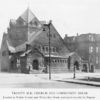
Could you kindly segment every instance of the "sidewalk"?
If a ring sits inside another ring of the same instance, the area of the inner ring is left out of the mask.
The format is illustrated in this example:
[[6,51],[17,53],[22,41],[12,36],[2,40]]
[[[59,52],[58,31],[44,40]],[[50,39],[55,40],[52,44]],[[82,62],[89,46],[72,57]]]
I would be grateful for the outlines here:
[[[83,75],[79,74],[76,74],[76,78],[75,79],[71,78],[64,78],[59,80],[59,79],[55,81],[66,82],[70,83],[81,84],[88,85],[100,87],[100,82],[90,81],[89,82],[88,78],[100,78],[100,73],[84,73]],[[81,79],[85,79],[83,78],[88,79],[86,81]]]
[[65,79],[61,80],[55,80],[57,81],[70,83],[80,84],[87,85],[95,86],[100,87],[100,82],[87,81],[85,81],[77,79]]
[[[51,74],[51,80],[53,81],[64,82],[78,84],[88,85],[100,87],[100,82],[90,81],[81,80],[85,78],[86,79],[88,79],[88,77],[91,78],[91,77],[94,78],[100,78],[100,73],[76,73],[76,77],[77,78],[73,79],[73,73],[68,73],[64,74]],[[48,76],[50,75],[46,74],[45,75],[41,74],[43,75],[37,75],[37,76],[46,80],[48,80]]]
[[68,83],[79,84],[88,85],[100,87],[100,82],[90,81],[81,80],[85,78],[86,80],[89,76],[89,78],[98,78],[96,79],[100,78],[100,73],[76,73],[76,77],[77,78],[73,79],[73,73],[66,73],[60,74],[62,73],[58,74],[51,74],[51,80],[49,80],[49,74],[18,74],[14,73],[16,74],[10,73],[12,74],[6,73],[0,73],[0,81],[1,79],[0,83],[1,85],[3,84],[7,85],[5,84],[19,84],[28,83],[26,84],[31,83],[44,83],[63,82]]

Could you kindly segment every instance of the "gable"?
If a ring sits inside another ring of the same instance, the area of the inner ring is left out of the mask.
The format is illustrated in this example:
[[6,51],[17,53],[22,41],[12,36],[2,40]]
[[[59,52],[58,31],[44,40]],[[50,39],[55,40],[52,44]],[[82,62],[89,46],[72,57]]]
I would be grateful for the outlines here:
[[[53,25],[54,24],[51,24],[50,29],[50,45],[57,48],[57,49],[59,53],[59,54],[63,55],[69,53],[69,52],[65,45],[64,46],[64,41],[63,40]],[[47,46],[49,43],[49,31],[47,26],[44,26],[45,30],[46,31],[41,31],[41,33],[36,37],[34,41],[31,42],[31,45],[37,44],[38,45]],[[34,34],[33,37],[34,39]]]

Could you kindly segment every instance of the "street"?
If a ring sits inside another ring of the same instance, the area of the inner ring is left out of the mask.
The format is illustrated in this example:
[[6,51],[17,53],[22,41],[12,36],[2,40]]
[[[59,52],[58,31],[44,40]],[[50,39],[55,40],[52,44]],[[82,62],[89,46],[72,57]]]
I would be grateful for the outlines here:
[[[65,77],[66,75],[65,73],[65,76],[62,74],[63,75],[59,74],[52,75],[52,80],[48,80],[48,74],[27,74],[11,73],[0,73],[0,88],[98,88],[98,87],[86,85],[72,83],[62,82],[56,80],[54,80],[58,78]],[[72,77],[70,74],[68,75],[71,77]],[[59,77],[60,76],[62,76],[61,77]]]

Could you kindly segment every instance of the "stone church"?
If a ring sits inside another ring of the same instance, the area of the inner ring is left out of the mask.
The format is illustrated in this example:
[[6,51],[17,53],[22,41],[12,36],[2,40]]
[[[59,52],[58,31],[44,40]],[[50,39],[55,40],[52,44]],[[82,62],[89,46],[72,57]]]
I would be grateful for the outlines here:
[[[3,35],[1,47],[1,65],[0,67],[1,71],[11,71],[15,72],[18,71],[19,68],[20,72],[25,73],[27,69],[28,64],[29,65],[32,67],[28,70],[31,70],[31,72],[37,71],[37,73],[46,72],[48,72],[49,68],[49,64],[50,64],[50,68],[52,73],[60,72],[64,72],[63,73],[74,69],[72,67],[68,62],[68,58],[73,56],[74,53],[70,53],[69,51],[64,44],[64,42],[60,35],[57,31],[52,23],[48,24],[44,21],[40,21],[32,12],[28,7],[24,13],[15,20],[13,19],[10,20],[8,30],[7,28],[7,33],[4,33]],[[73,62],[76,58],[74,57],[75,59],[71,59],[71,61],[69,62]],[[76,57],[78,58],[80,57]]]

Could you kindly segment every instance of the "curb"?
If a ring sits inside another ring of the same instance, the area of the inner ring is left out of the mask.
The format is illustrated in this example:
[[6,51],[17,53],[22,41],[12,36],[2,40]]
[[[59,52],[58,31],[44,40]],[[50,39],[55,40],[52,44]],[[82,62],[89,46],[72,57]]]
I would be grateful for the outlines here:
[[65,82],[77,84],[89,85],[92,86],[100,87],[100,83],[94,82],[88,82],[90,81],[86,82],[88,81],[84,81],[72,80],[57,80],[55,81]]

